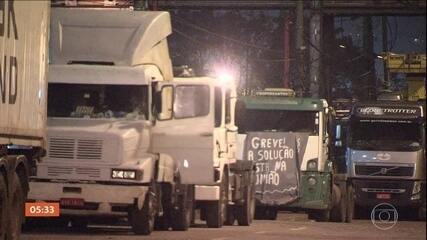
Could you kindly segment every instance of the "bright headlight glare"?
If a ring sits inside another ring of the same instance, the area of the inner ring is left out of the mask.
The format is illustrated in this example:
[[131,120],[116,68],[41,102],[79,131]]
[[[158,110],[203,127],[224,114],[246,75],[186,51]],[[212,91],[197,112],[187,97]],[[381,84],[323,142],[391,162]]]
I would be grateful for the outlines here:
[[135,170],[112,170],[112,175],[110,176],[114,179],[136,179],[137,174]]
[[313,160],[309,160],[307,163],[307,170],[312,171],[316,171],[317,169],[317,159],[311,159]]
[[312,186],[316,185],[317,181],[314,177],[309,177],[308,180],[307,179],[309,185]]

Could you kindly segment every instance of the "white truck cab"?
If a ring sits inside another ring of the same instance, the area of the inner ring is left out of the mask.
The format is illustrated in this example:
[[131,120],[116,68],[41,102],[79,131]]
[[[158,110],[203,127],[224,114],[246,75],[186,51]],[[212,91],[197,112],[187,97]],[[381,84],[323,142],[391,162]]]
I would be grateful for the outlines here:
[[220,227],[224,224],[234,224],[234,218],[238,220],[239,225],[249,225],[253,216],[252,162],[246,161],[236,161],[237,128],[234,123],[235,114],[236,92],[234,84],[230,82],[225,82],[215,78],[203,77],[190,77],[188,78],[175,78],[173,82],[161,83],[159,87],[160,95],[168,96],[161,99],[168,99],[158,107],[160,111],[159,118],[153,131],[153,151],[163,153],[172,157],[178,165],[180,179],[182,183],[195,185],[195,207],[201,209],[201,219],[207,221],[208,227]]
[[48,94],[47,155],[38,166],[37,174],[30,185],[29,199],[33,201],[52,201],[60,203],[62,217],[70,219],[72,224],[77,226],[86,225],[88,219],[103,216],[117,217],[128,216],[135,234],[148,234],[152,231],[155,217],[162,214],[159,205],[160,188],[156,185],[158,169],[163,169],[163,180],[173,184],[173,178],[164,175],[172,175],[173,171],[159,165],[158,154],[151,152],[151,134],[154,122],[152,113],[154,85],[159,82],[172,80],[172,67],[169,55],[166,37],[171,33],[170,17],[168,12],[140,12],[128,10],[102,10],[53,8],[51,21],[49,86]]

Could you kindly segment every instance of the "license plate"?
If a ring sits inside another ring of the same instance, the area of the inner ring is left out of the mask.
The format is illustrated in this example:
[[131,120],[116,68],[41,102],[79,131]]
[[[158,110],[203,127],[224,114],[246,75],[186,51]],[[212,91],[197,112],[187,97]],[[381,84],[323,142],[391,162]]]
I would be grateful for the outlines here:
[[60,199],[60,205],[63,207],[84,207],[84,201],[83,199],[73,198],[64,198]]
[[376,198],[379,199],[391,199],[391,194],[387,193],[378,193],[377,195],[376,193]]

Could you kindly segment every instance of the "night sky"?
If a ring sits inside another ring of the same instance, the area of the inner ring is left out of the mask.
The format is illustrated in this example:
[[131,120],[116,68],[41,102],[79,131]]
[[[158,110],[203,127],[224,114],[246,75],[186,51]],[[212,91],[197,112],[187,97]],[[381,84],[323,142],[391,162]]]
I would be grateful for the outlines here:
[[[291,25],[291,59],[284,59],[283,52],[283,22],[286,15],[283,11],[275,10],[221,10],[207,11],[177,10],[171,12],[174,31],[173,35],[170,39],[171,52],[174,65],[188,65],[194,68],[199,75],[210,74],[214,72],[218,65],[224,65],[233,70],[241,88],[283,87],[283,69],[284,61],[290,61],[291,67],[291,86],[297,89],[310,84],[308,79],[300,80],[297,75],[297,63],[295,59],[295,28]],[[388,49],[394,53],[426,53],[426,16],[388,16]],[[355,55],[360,54],[363,40],[363,17],[334,17],[336,45],[340,44],[338,40],[344,38],[351,42]],[[374,46],[372,55],[382,53],[382,33],[381,16],[372,16]],[[375,59],[375,73],[372,81],[381,82],[383,76],[382,59]],[[358,67],[360,63],[356,61],[340,66],[331,66],[343,71],[342,75],[346,75],[345,69]],[[309,46],[308,16],[305,20],[306,47]],[[355,77],[349,77],[347,83],[343,83],[346,88],[351,88],[351,83]],[[348,97],[356,93],[349,91],[342,97]],[[305,69],[307,77],[309,74],[309,63]],[[306,62],[310,60],[306,50]],[[350,59],[354,56],[343,56]]]

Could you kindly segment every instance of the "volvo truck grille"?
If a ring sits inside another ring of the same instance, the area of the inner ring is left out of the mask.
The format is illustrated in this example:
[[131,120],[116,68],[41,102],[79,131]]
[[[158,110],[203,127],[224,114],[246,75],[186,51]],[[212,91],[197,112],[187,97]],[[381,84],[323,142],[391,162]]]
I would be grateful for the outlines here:
[[361,165],[356,165],[355,168],[355,173],[356,175],[369,176],[388,176],[405,177],[409,177],[413,176],[414,172],[414,168],[413,167],[401,166],[381,166]]
[[102,160],[103,140],[93,139],[83,139],[61,138],[54,137],[50,138],[49,137],[48,156],[49,158],[62,159],[90,160],[92,161],[97,160]]

